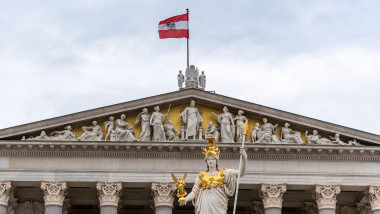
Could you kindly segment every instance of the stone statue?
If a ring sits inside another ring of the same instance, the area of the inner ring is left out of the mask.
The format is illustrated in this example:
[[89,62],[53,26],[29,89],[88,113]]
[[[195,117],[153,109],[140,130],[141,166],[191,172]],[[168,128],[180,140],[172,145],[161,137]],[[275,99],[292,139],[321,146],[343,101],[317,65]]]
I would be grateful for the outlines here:
[[285,123],[284,127],[281,130],[281,140],[283,143],[290,144],[302,144],[306,143],[302,140],[301,136],[301,133],[293,130],[289,128],[290,124],[289,123]]
[[244,111],[240,110],[239,109],[238,114],[234,119],[236,126],[236,142],[242,142],[243,140],[244,135],[243,131],[243,127],[246,121],[247,123],[248,121],[248,119],[244,116],[243,115]]
[[190,66],[190,67],[186,69],[185,76],[186,74],[185,82],[185,86],[189,88],[197,88],[198,86],[198,80],[199,72],[198,68],[197,68],[193,65]]
[[255,123],[255,126],[253,130],[251,136],[252,134],[252,143],[255,143],[258,139],[258,132],[261,131],[260,126],[259,128],[260,124],[259,123]]
[[115,130],[111,132],[111,141],[136,141],[135,137],[134,136],[135,133],[132,127],[125,121],[126,117],[125,114],[122,114],[119,120],[118,118],[115,123]]
[[199,77],[199,87],[203,89],[205,89],[206,85],[206,74],[205,76],[204,71],[202,71],[200,76]]
[[150,120],[151,116],[149,115],[148,110],[147,108],[144,108],[141,113],[138,114],[134,123],[135,124],[139,123],[139,122],[141,118],[141,131],[138,138],[139,141],[150,141],[151,133]]
[[178,76],[177,77],[178,83],[178,87],[181,88],[183,87],[183,84],[185,79],[184,75],[183,75],[181,70],[180,69]]
[[173,141],[178,140],[178,136],[177,136],[180,132],[176,129],[172,123],[172,120],[170,120],[169,119],[168,124],[164,125],[164,129],[166,133],[166,139],[169,141]]
[[310,144],[328,145],[333,145],[333,144],[329,139],[325,138],[321,138],[321,136],[319,135],[317,130],[313,130],[313,133],[310,135],[308,135],[308,131],[305,132],[305,135],[307,139],[307,143]]
[[104,122],[105,128],[107,131],[107,133],[104,140],[107,140],[110,135],[111,131],[113,130],[115,121],[114,122],[114,118],[112,115],[109,119],[109,121]]
[[355,139],[353,139],[348,141],[348,145],[359,146],[365,146],[361,144]]
[[240,152],[242,156],[242,164],[239,170],[231,169],[224,169],[220,170],[218,165],[219,157],[219,149],[214,143],[210,143],[210,146],[204,149],[205,161],[207,165],[207,170],[199,173],[195,181],[191,192],[185,197],[185,201],[180,203],[181,206],[185,205],[188,201],[192,201],[195,208],[195,214],[227,214],[229,197],[234,196],[238,174],[243,177],[245,174],[247,163],[247,156],[245,150],[241,147]]
[[168,110],[168,111],[165,115],[159,112],[160,109],[159,106],[155,106],[157,107],[154,107],[155,113],[154,111],[150,119],[150,125],[154,126],[153,127],[153,141],[166,141],[166,134],[163,126],[163,122],[164,122],[166,117],[167,117],[170,110],[170,106]]
[[334,140],[332,142],[339,145],[348,145],[341,140],[340,139],[340,135],[339,134],[335,134],[335,136],[333,137],[330,136],[331,140],[332,139]]
[[82,129],[84,132],[78,139],[78,140],[83,141],[99,141],[103,140],[104,134],[101,128],[97,123],[97,121],[93,121],[93,126],[83,126]]
[[218,127],[214,125],[213,125],[212,121],[210,121],[208,126],[207,126],[205,134],[205,138],[214,138],[216,142],[219,142],[220,140],[220,132],[218,131]]
[[210,113],[216,116],[219,123],[220,124],[221,140],[222,143],[230,143],[234,142],[234,133],[235,127],[233,118],[231,112],[230,114],[227,107],[224,107],[223,109],[223,113],[219,115],[217,115],[213,112]]
[[[45,131],[41,131],[41,134],[39,136],[35,137],[30,137],[27,139],[26,140],[50,140],[52,139],[48,136],[47,135]],[[25,140],[25,137],[24,135],[22,139],[23,140]]]
[[258,143],[268,144],[272,143],[281,144],[281,142],[275,134],[278,124],[274,125],[271,125],[273,124],[267,122],[267,118],[263,118],[263,124],[260,131],[258,131],[257,136],[258,140],[255,142]]
[[190,107],[186,107],[181,113],[179,116],[180,116],[183,122],[186,126],[185,131],[185,139],[187,139],[192,136],[195,141],[195,139],[197,134],[200,126],[203,122],[203,120],[198,110],[195,106],[195,101],[193,100],[191,100],[190,105]]
[[65,127],[65,130],[61,131],[55,131],[50,134],[51,141],[52,140],[73,140],[73,141],[77,140],[76,134],[73,132],[71,132],[71,126],[69,125]]

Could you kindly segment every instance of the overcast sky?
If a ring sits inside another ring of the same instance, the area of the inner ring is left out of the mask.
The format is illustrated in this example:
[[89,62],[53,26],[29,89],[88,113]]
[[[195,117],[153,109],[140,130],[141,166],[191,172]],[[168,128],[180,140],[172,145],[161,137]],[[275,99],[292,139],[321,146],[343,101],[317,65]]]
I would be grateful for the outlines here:
[[184,13],[186,8],[190,8],[190,63],[195,65],[207,75],[207,90],[214,90],[220,94],[369,132],[380,135],[380,1],[323,0],[319,1],[305,0],[272,0],[222,1],[218,0],[168,1],[153,0],[149,1],[104,0],[26,1],[0,0],[0,84],[1,94],[0,129],[118,103],[178,90],[176,77],[179,71],[186,68],[186,39],[158,39],[158,22],[172,16]]

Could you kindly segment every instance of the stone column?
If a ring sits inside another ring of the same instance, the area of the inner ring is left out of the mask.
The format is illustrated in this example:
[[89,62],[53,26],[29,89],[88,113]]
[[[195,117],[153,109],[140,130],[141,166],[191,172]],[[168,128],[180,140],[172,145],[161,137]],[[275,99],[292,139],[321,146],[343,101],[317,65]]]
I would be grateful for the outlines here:
[[372,214],[380,214],[380,186],[369,186],[367,191],[366,192],[366,196],[371,206]]
[[98,182],[97,185],[98,196],[100,204],[100,214],[117,214],[118,203],[121,195],[122,186],[122,182]]
[[355,213],[360,214],[372,214],[371,205],[368,203],[357,203],[356,206],[357,204],[356,210],[357,212]]
[[153,182],[152,185],[152,195],[154,200],[155,212],[157,214],[172,214],[173,203],[175,198],[177,187],[175,183],[167,183],[163,182],[161,183],[157,182]]
[[41,188],[43,192],[43,196],[45,205],[45,214],[62,214],[62,209],[64,200],[67,193],[67,187],[66,182],[57,182],[41,181]]
[[316,203],[314,202],[306,202],[304,203],[303,212],[305,214],[318,214],[318,208]]
[[335,214],[336,206],[336,201],[337,203],[336,197],[340,192],[340,186],[336,185],[316,185],[313,197],[316,201],[318,207],[319,213],[320,214]]
[[0,214],[7,214],[7,210],[9,199],[11,196],[12,189],[11,188],[11,181],[0,181]]
[[284,184],[263,184],[261,185],[260,194],[260,198],[262,198],[263,203],[265,211],[265,214],[281,214],[283,195],[286,191],[286,185]]

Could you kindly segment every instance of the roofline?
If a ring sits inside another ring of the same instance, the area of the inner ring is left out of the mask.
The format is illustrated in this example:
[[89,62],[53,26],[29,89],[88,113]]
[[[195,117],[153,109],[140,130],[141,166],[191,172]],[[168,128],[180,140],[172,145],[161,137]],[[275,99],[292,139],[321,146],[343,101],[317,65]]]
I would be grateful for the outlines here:
[[283,123],[287,122],[292,124],[293,127],[302,127],[302,129],[317,129],[319,132],[329,134],[334,133],[338,133],[350,138],[354,138],[360,141],[370,142],[380,144],[380,135],[370,133],[323,121],[276,109],[245,101],[225,96],[196,89],[187,89],[134,100],[108,106],[93,109],[66,115],[44,120],[8,128],[0,130],[0,139],[34,132],[46,129],[58,128],[70,124],[76,124],[85,122],[94,118],[105,117],[112,115],[124,113],[127,111],[139,111],[143,108],[157,105],[161,105],[165,106],[172,102],[180,103],[184,103],[190,99],[195,99],[197,103],[215,107],[220,107],[227,106],[233,109],[240,109],[246,112],[247,116],[252,115],[256,115],[262,117],[266,117]]

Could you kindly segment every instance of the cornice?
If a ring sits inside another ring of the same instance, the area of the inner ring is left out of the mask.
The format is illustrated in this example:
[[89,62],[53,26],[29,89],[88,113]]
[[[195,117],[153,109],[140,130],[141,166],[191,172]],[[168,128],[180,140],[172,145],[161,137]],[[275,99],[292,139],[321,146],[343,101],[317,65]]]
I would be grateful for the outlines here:
[[[34,156],[79,157],[125,157],[134,158],[138,157],[153,158],[203,158],[202,150],[208,144],[204,141],[156,142],[97,142],[47,141],[10,141],[0,141],[0,156]],[[247,153],[249,159],[289,160],[322,160],[376,161],[380,161],[380,147],[336,146],[306,145],[296,145],[254,144],[250,143],[245,145]],[[220,143],[219,146],[221,153],[220,157],[224,159],[235,158],[239,158],[239,148],[241,145],[237,143]]]

